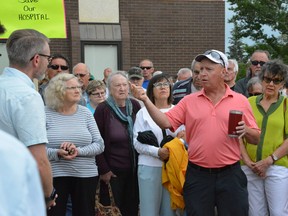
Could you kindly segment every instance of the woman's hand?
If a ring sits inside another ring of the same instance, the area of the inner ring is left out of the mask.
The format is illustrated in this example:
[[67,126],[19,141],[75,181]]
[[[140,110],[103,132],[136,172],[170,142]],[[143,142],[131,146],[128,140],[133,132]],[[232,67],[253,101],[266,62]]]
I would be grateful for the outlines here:
[[266,172],[269,167],[273,164],[273,161],[271,157],[270,156],[257,162],[255,164],[252,169],[253,172],[259,176],[263,178],[267,177],[266,176]]
[[60,145],[60,149],[57,152],[59,156],[67,160],[71,160],[75,158],[78,154],[77,148],[76,147],[73,143],[69,142],[64,142]]
[[253,170],[256,163],[250,159],[250,157],[247,158],[243,157],[242,158],[242,159],[245,164],[246,165],[254,172]]
[[158,153],[158,155],[162,161],[165,161],[169,159],[169,149],[164,147],[165,148],[159,148]]
[[118,177],[111,171],[107,172],[106,174],[100,175],[100,180],[104,181],[106,184],[109,184],[111,177]]

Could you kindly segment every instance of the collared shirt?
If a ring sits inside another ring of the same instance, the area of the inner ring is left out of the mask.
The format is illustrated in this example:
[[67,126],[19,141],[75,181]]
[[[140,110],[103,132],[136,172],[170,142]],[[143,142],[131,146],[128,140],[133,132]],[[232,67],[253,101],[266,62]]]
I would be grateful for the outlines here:
[[6,132],[17,138],[27,146],[43,143],[47,143],[46,124],[44,106],[42,99],[40,95],[35,89],[35,87],[32,81],[27,75],[20,71],[14,68],[6,67],[3,73],[0,77],[0,96],[1,100],[0,107],[0,128]]
[[233,91],[225,83],[226,92],[220,101],[214,105],[206,95],[204,89],[199,92],[186,96],[172,109],[166,113],[173,130],[177,129],[180,125],[184,124],[186,128],[186,138],[188,142],[188,150],[189,160],[197,165],[209,168],[217,168],[232,164],[240,160],[240,151],[238,138],[232,138],[228,136],[228,126],[229,110],[239,110],[243,112],[243,119],[248,127],[258,129],[251,107],[246,97]]
[[0,215],[3,216],[46,216],[46,209],[42,187],[37,165],[31,154],[23,144],[10,135],[0,130],[0,150],[1,154],[0,161],[0,174],[1,178],[0,185]]
[[[261,129],[261,134],[259,144],[255,145],[247,143],[246,149],[250,157],[253,161],[258,161],[263,159],[267,157],[273,153],[277,148],[282,145],[285,137],[287,138],[288,130],[287,123],[288,125],[288,117],[287,104],[285,111],[284,101],[285,101],[283,96],[280,96],[276,102],[272,104],[266,112],[259,102],[263,99],[263,94],[258,96],[253,96],[248,99],[250,103],[258,125]],[[283,157],[274,163],[277,165],[288,167],[288,157]]]

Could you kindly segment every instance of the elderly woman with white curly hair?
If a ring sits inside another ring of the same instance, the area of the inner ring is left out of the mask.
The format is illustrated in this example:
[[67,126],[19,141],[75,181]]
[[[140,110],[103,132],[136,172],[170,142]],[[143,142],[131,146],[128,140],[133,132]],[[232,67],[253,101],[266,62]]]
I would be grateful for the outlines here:
[[72,204],[72,209],[73,215],[95,216],[95,196],[98,179],[98,171],[94,157],[104,151],[104,144],[96,123],[91,113],[88,108],[77,104],[81,96],[81,86],[77,78],[71,74],[59,74],[52,79],[46,89],[44,95],[46,103],[46,124],[48,140],[47,151],[52,168],[53,176],[53,182],[58,194],[57,205],[48,212],[48,215],[64,216],[66,211],[66,205],[69,194],[71,196]]

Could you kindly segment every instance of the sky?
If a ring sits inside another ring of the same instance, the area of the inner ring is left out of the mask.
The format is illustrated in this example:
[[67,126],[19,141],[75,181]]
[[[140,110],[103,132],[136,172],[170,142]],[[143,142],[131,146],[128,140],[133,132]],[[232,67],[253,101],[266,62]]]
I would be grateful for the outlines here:
[[[229,19],[233,16],[233,12],[229,10],[230,4],[225,0],[225,54],[228,50],[229,45],[229,41],[230,33],[233,28],[233,24],[229,23],[228,24],[228,19]],[[278,36],[280,35],[279,32],[272,31],[268,26],[263,25],[263,31],[269,35],[275,34],[273,35]],[[245,43],[249,45],[253,45],[255,43],[252,40],[248,39],[244,38],[246,39],[241,40]]]
[[230,31],[232,30],[233,26],[233,24],[229,23],[228,24],[228,19],[232,17],[233,14],[232,11],[229,10],[229,4],[226,0],[225,3],[225,52],[229,51],[228,50],[229,43],[229,39]]
[[[226,0],[225,3],[225,53],[227,53],[228,52],[229,42],[230,33],[233,28],[233,24],[229,23],[228,24],[228,19],[229,19],[233,16],[233,12],[229,10],[230,5]],[[244,40],[243,41],[243,42],[248,44],[250,45],[254,44],[252,43],[254,42],[248,39],[246,39]]]

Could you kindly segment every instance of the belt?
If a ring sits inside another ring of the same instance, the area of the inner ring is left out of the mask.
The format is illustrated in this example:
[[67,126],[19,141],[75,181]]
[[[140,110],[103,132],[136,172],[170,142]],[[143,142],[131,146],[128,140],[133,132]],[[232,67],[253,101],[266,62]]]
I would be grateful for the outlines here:
[[215,168],[207,168],[199,166],[189,161],[189,166],[197,170],[210,173],[219,173],[229,169],[232,169],[233,167],[240,166],[240,162],[239,161],[233,164],[224,166],[225,167]]

